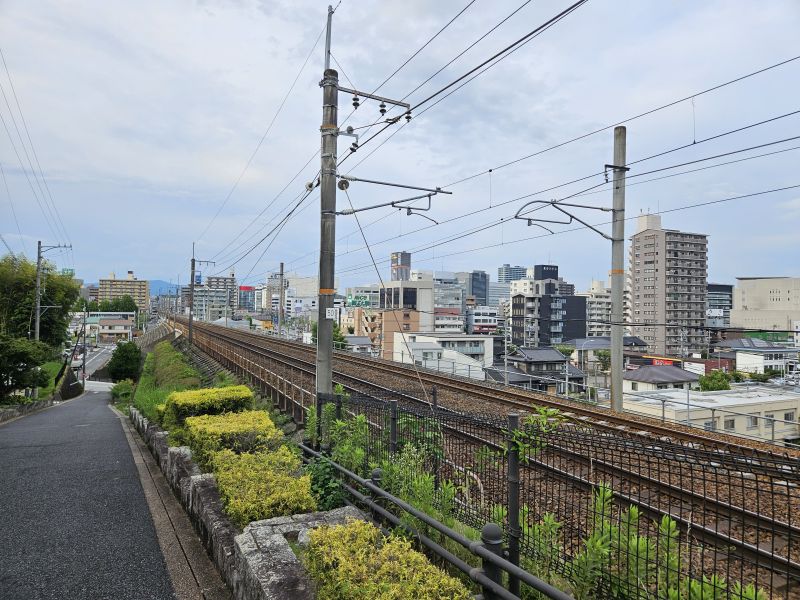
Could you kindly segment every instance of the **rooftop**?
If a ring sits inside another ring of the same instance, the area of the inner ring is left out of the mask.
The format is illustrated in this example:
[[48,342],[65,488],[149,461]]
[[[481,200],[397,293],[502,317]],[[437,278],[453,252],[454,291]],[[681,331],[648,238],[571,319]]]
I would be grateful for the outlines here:
[[642,366],[636,369],[627,371],[623,374],[623,379],[630,381],[634,381],[648,383],[676,383],[695,382],[699,380],[699,375],[674,366],[660,365],[646,366]]
[[550,347],[519,347],[514,355],[509,355],[516,359],[521,359],[527,362],[563,362],[567,359],[557,349]]
[[[564,342],[564,345],[572,346],[579,350],[589,350],[610,349],[611,343],[610,336],[595,336],[597,337],[578,338]],[[647,348],[647,342],[636,336],[624,336],[623,346],[638,346],[643,348]]]
[[[730,390],[703,392],[694,390],[690,391],[689,400],[692,408],[729,408],[773,402],[791,401],[800,402],[800,394],[769,386],[757,385],[731,384],[735,387]],[[665,399],[668,403],[677,405],[679,409],[681,405],[686,406],[686,391],[677,389],[666,389],[633,394],[625,393],[625,399],[644,404],[656,404],[660,406]]]

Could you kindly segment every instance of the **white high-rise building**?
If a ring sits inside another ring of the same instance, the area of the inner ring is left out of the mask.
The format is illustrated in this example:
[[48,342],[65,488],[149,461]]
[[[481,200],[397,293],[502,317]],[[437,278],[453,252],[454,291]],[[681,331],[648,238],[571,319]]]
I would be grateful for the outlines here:
[[611,324],[612,308],[611,289],[606,287],[605,281],[597,280],[592,280],[589,290],[585,292],[578,293],[575,295],[586,297],[587,325],[587,337],[611,336]]

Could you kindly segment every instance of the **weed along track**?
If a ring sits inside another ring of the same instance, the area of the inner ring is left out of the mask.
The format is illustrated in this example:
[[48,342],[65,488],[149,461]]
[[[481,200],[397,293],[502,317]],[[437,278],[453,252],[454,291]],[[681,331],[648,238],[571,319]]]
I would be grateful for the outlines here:
[[[352,392],[376,398],[372,403],[348,405],[348,410],[365,414],[377,437],[385,434],[388,400],[393,399],[418,429],[438,428],[443,454],[436,457],[439,476],[458,483],[461,515],[475,526],[492,518],[493,506],[505,505],[507,497],[507,414],[513,410],[535,425],[520,446],[520,498],[530,522],[539,522],[550,512],[562,523],[563,552],[574,557],[581,542],[591,532],[593,494],[601,483],[614,491],[614,518],[630,518],[629,507],[634,506],[641,516],[635,525],[638,535],[658,539],[664,517],[674,522],[682,551],[681,572],[716,574],[730,581],[753,582],[774,598],[800,598],[800,464],[797,453],[722,435],[665,424],[656,420],[628,416],[543,394],[485,384],[339,351],[334,356],[334,381]],[[281,407],[302,422],[305,408],[314,406],[314,350],[307,345],[195,322],[195,344],[218,361],[272,394]],[[523,551],[540,552],[535,542],[522,538]],[[536,423],[557,421],[556,427],[539,427]],[[176,327],[185,331],[186,324],[179,319]],[[434,385],[437,408],[432,407]],[[473,414],[470,419],[453,411]]]

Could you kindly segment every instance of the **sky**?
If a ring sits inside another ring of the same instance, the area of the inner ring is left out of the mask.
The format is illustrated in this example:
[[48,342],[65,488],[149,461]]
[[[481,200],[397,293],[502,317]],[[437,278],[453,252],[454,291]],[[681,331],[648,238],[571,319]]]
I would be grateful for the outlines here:
[[[529,225],[513,216],[531,200],[556,200],[609,208],[613,194],[602,173],[613,157],[613,125],[627,126],[627,161],[631,166],[626,193],[626,237],[635,232],[637,214],[661,212],[663,227],[709,234],[709,281],[733,283],[737,276],[800,276],[800,186],[800,143],[800,113],[784,116],[800,109],[800,59],[706,93],[699,92],[800,55],[800,5],[795,0],[737,1],[591,0],[440,102],[441,95],[365,143],[380,127],[364,127],[381,119],[376,102],[364,101],[353,114],[350,94],[339,93],[340,124],[360,128],[362,147],[339,165],[339,174],[453,192],[434,196],[426,218],[387,206],[337,218],[337,274],[341,288],[387,277],[390,251],[412,251],[412,268],[452,271],[485,269],[495,281],[498,265],[559,264],[562,276],[582,291],[595,279],[605,279],[610,266],[610,243],[593,231],[570,224]],[[0,233],[11,248],[35,259],[36,244],[72,243],[72,251],[53,249],[46,256],[88,282],[133,269],[139,278],[187,282],[193,243],[205,275],[234,271],[243,284],[259,283],[283,261],[287,271],[316,274],[319,242],[319,189],[314,189],[277,232],[273,229],[304,196],[305,184],[317,178],[326,2],[239,0],[106,2],[1,0],[0,48],[3,52],[0,151],[5,183],[0,189]],[[523,4],[525,0],[484,0],[387,2],[342,0],[333,16],[332,57],[342,85],[417,104],[568,7],[569,1],[530,2],[475,45],[476,41]],[[410,197],[414,191],[355,182],[337,197],[337,208],[360,208]],[[607,212],[575,207],[576,216],[610,234]],[[551,221],[565,218],[547,206],[536,214]],[[352,138],[340,137],[339,159],[346,157]],[[459,16],[395,74],[391,75],[460,12]],[[631,121],[625,120],[681,99],[685,100]],[[468,47],[467,51],[422,86],[417,87]],[[727,132],[777,117],[781,118],[734,133]]]

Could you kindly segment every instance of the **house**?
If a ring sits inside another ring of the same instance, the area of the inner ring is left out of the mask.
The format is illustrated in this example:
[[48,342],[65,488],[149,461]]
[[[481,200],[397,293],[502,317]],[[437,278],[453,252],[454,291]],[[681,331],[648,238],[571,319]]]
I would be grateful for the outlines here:
[[354,335],[345,335],[344,337],[347,346],[346,349],[352,352],[372,355],[376,352],[373,347],[371,339],[369,336]]
[[[520,379],[520,374],[524,374],[524,379],[520,385],[528,389],[544,391],[551,393],[562,393],[570,383],[570,390],[583,389],[586,377],[584,372],[569,363],[568,358],[552,347],[520,347],[507,357],[508,365],[516,370],[514,379]],[[505,363],[494,365],[489,371],[489,376],[496,381],[504,381],[505,371]]]
[[[611,340],[610,336],[594,336],[596,337],[578,338],[567,341],[563,344],[575,348],[570,357],[573,362],[585,371],[589,372],[601,369],[597,356],[597,352],[601,350],[610,351],[611,345]],[[624,336],[623,341],[623,351],[640,352],[644,352],[648,349],[645,341],[636,336]]]
[[134,321],[125,319],[104,319],[100,318],[99,322],[97,342],[110,342],[115,343],[121,341],[129,341],[133,338]]
[[[407,338],[397,337],[395,345],[395,361],[409,364],[413,363],[422,367],[446,373],[483,381],[487,378],[482,363],[461,353],[454,350],[443,348],[440,343],[428,341],[412,341]],[[395,332],[395,336],[402,335]]]
[[736,370],[752,373],[762,374],[768,371],[782,372],[786,373],[799,372],[798,363],[798,355],[800,348],[792,347],[787,347],[774,342],[757,338],[738,338],[719,342],[716,346],[716,350],[733,352],[735,357]]
[[626,371],[623,375],[623,392],[651,391],[672,388],[685,389],[697,384],[699,380],[698,374],[670,365],[649,365]]

